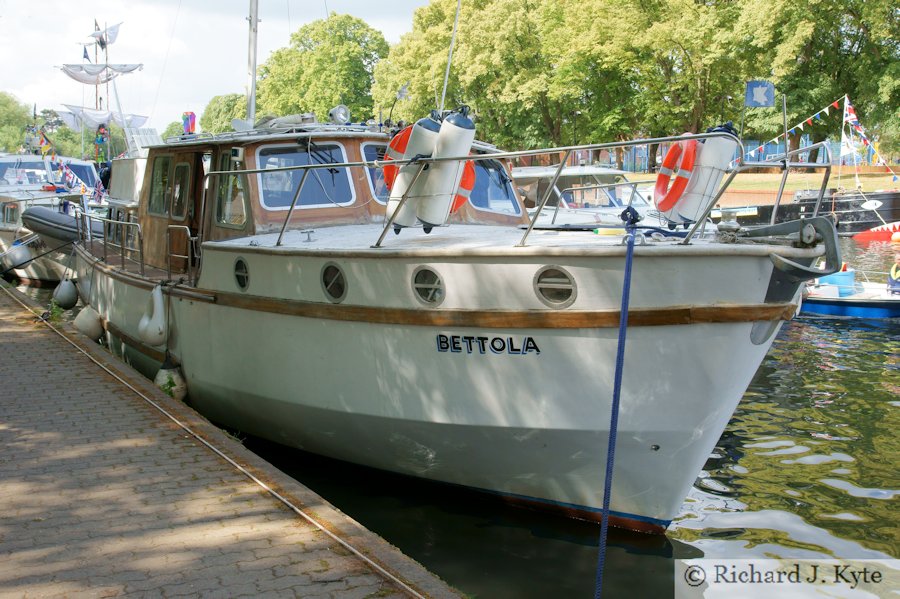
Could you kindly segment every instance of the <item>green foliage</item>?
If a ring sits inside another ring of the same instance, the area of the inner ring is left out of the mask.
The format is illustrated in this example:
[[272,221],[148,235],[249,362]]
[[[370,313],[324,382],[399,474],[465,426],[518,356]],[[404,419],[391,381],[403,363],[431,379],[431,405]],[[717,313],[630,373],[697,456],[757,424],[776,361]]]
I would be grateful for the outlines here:
[[[764,78],[775,82],[778,94],[788,94],[788,121],[793,124],[848,93],[871,131],[896,132],[900,99],[900,14],[889,0],[850,0],[838,3],[821,0],[756,0],[744,2],[697,2],[693,0],[476,0],[464,5],[447,93],[446,107],[469,103],[478,115],[479,137],[512,148],[640,136],[662,136],[702,130],[728,119],[740,123],[745,81]],[[396,101],[393,117],[411,120],[424,116],[439,103],[456,1],[435,0],[415,12],[413,28],[376,67],[373,96],[387,117],[397,89],[409,80],[410,100]],[[782,126],[781,111],[769,108],[747,110],[748,136],[776,136]],[[815,132],[822,138],[839,133],[835,122]]]
[[257,99],[260,111],[281,115],[297,113],[313,112],[323,121],[329,110],[338,104],[346,104],[354,121],[366,120],[374,115],[371,93],[374,66],[389,50],[382,34],[356,17],[331,13],[327,19],[315,21],[302,27],[292,35],[290,47],[278,49],[261,68]]
[[47,320],[52,323],[58,323],[62,321],[62,317],[64,313],[63,308],[59,306],[55,299],[52,299],[50,303]]
[[[742,59],[749,74],[774,80],[778,94],[787,94],[788,124],[792,125],[847,93],[869,128],[900,118],[896,108],[900,103],[900,12],[891,0],[846,0],[839,3],[820,0],[759,0],[742,6],[736,29],[739,36],[747,41]],[[781,111],[757,109],[747,118],[749,132],[762,136],[777,135],[783,128]],[[839,116],[826,128],[813,128],[812,135],[817,141],[838,133]]]
[[163,140],[172,137],[176,137],[182,135],[184,131],[184,126],[182,121],[174,121],[167,125],[161,136]]
[[232,119],[245,119],[247,115],[246,97],[241,94],[228,94],[213,97],[207,105],[200,119],[200,126],[203,131],[209,133],[218,133],[233,131],[231,123]]
[[0,151],[11,153],[17,152],[23,144],[26,126],[30,124],[32,120],[31,110],[26,105],[21,103],[11,94],[4,92],[0,92]]

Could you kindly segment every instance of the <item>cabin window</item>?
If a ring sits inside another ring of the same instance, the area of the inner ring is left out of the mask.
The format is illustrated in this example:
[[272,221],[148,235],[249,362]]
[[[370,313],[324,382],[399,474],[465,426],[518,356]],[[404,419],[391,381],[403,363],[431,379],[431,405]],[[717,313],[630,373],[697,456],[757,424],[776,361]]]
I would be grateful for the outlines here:
[[[226,174],[228,175],[216,175],[217,184],[216,205],[216,221],[220,226],[238,228],[243,228],[246,220],[245,184],[243,175]],[[219,166],[218,170],[223,171],[237,170],[238,163],[232,163],[230,154],[226,152],[220,155]]]
[[413,276],[413,288],[418,299],[425,304],[429,306],[437,306],[444,300],[444,286],[439,274],[430,268],[424,267],[420,267],[415,272]]
[[576,287],[573,279],[570,274],[560,267],[556,266],[545,266],[538,271],[534,278],[534,285],[538,298],[546,305],[552,308],[564,308],[570,306],[576,299]]
[[[370,186],[371,191],[375,200],[383,204],[388,202],[390,192],[384,180],[384,170],[372,167],[367,169]],[[387,149],[387,145],[383,144],[364,143],[362,147],[364,158],[367,161],[383,160]]]
[[148,205],[148,213],[156,215],[168,215],[167,194],[170,181],[170,175],[171,157],[167,156],[160,156],[155,158],[151,177],[150,199]]
[[186,163],[180,163],[175,166],[173,179],[172,196],[172,207],[171,212],[173,217],[179,219],[184,219],[190,186],[190,165]]
[[[347,168],[317,168],[310,169],[296,207],[303,208],[351,205],[355,201],[354,192]],[[300,145],[278,146],[268,146],[258,150],[258,163],[260,169],[276,169],[346,162],[342,146],[332,143],[317,143],[307,140]],[[262,206],[269,210],[287,210],[290,206],[303,175],[303,169],[259,173],[258,178]]]
[[17,157],[12,161],[6,161],[0,162],[0,184],[17,185],[26,185],[45,184],[49,182],[47,168],[44,162],[39,159],[30,160],[29,158],[21,159]]
[[235,281],[238,287],[242,291],[246,291],[249,286],[249,268],[247,262],[242,258],[238,258],[235,263],[234,270]]
[[343,272],[338,266],[332,263],[328,263],[323,267],[321,275],[321,281],[323,290],[330,301],[334,303],[339,303],[345,298],[347,290],[347,283]]
[[520,206],[512,186],[512,181],[504,167],[498,160],[481,160],[474,162],[476,177],[475,185],[471,193],[469,201],[475,208],[500,213],[517,215],[521,214]]

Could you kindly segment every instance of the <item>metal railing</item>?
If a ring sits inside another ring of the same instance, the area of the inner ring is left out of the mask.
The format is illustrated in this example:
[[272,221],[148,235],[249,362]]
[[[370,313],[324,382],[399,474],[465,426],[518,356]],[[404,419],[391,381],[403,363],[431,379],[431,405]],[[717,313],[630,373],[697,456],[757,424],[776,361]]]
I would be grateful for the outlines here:
[[[89,243],[92,249],[95,238],[93,227],[94,221],[103,223],[102,245],[103,249],[103,261],[109,265],[108,255],[110,247],[118,250],[121,260],[121,270],[127,270],[126,259],[139,263],[140,274],[144,277],[145,267],[143,247],[143,237],[141,225],[135,222],[115,220],[92,215],[88,213],[82,213],[75,216],[80,240],[85,243]],[[137,248],[127,242],[137,239]],[[130,258],[126,255],[137,253],[138,259]]]
[[[178,258],[186,260],[184,272],[188,275],[188,282],[192,287],[194,284],[193,267],[194,249],[193,245],[198,238],[191,236],[190,227],[183,225],[168,225],[166,231],[166,247],[167,279],[172,280],[172,258]],[[187,250],[187,255],[177,254],[172,251],[171,240],[171,235],[173,231],[183,231],[185,235],[185,243]]]
[[[744,164],[742,157],[746,155],[742,142],[733,134],[721,131],[706,133],[639,139],[635,140],[510,152],[497,152],[440,158],[428,157],[388,161],[378,160],[351,162],[324,162],[320,164],[212,171],[205,174],[201,204],[201,228],[196,239],[198,244],[203,243],[207,221],[212,221],[212,216],[206,215],[211,178],[295,171],[302,171],[303,175],[295,190],[277,238],[276,246],[280,246],[300,197],[309,172],[321,169],[351,169],[355,168],[380,169],[389,164],[398,167],[414,164],[418,167],[410,184],[392,214],[385,219],[383,230],[372,247],[380,247],[396,216],[408,200],[408,195],[418,177],[431,163],[492,160],[507,160],[552,154],[560,156],[560,161],[546,191],[541,198],[517,247],[524,247],[529,236],[546,205],[572,153],[576,151],[597,151],[672,143],[688,140],[703,140],[722,137],[735,143],[736,165],[712,197],[707,198],[705,206],[694,222],[684,223],[691,226],[680,243],[688,244],[693,236],[708,224],[709,215],[737,174],[761,167],[775,167],[784,171],[772,217],[774,223],[784,190],[786,180],[790,170],[796,168],[824,169],[825,173],[814,210],[813,217],[818,214],[831,171],[829,147],[824,142],[789,152],[780,160]],[[808,152],[817,147],[822,148],[827,156],[826,163],[792,162],[791,157],[801,152]],[[638,182],[628,182],[616,184],[632,187],[635,194]]]
[[[561,191],[555,188],[558,195],[558,200],[550,223],[554,225],[562,202],[566,202],[568,209],[578,209],[568,206],[569,202],[565,197],[566,193],[570,192],[574,201],[576,191],[582,193],[582,203],[584,203],[584,192],[620,188],[630,188],[630,193],[627,201],[621,206],[617,205],[605,206],[593,206],[587,209],[603,208],[612,210],[621,209],[632,206],[635,197],[644,197],[636,190],[640,183],[635,181],[622,181],[622,182],[606,184],[595,184],[579,186],[574,186],[566,188]],[[601,198],[610,201],[614,201],[620,199],[608,196]]]

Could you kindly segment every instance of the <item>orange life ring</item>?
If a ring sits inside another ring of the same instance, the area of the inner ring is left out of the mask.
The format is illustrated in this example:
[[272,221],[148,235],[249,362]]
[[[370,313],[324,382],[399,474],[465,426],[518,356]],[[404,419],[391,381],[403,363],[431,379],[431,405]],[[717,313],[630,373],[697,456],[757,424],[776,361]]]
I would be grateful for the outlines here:
[[[384,157],[384,161],[397,160],[402,160],[407,147],[412,130],[413,124],[399,131],[390,141]],[[391,190],[399,169],[396,165],[388,165],[383,166],[383,178],[388,190]]]
[[476,177],[475,169],[472,161],[470,160],[465,162],[463,172],[457,193],[452,202],[450,212],[454,213],[458,211],[460,207],[468,201],[474,188]]
[[[654,198],[658,211],[665,212],[672,209],[681,197],[690,179],[696,158],[697,140],[691,139],[674,143],[666,153],[659,171],[654,192]],[[678,173],[670,189],[669,187],[670,179],[677,165]]]

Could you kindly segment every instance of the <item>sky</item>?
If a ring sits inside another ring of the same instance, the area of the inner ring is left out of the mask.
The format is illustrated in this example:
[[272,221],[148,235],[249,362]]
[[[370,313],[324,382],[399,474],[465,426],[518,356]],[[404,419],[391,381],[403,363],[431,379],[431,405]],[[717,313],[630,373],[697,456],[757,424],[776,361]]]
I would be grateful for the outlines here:
[[[22,103],[42,109],[65,110],[63,103],[94,108],[94,88],[70,79],[58,67],[64,64],[83,63],[83,44],[92,40],[95,18],[102,28],[122,22],[116,41],[109,46],[109,63],[143,63],[143,69],[120,77],[116,82],[123,112],[150,116],[148,125],[162,132],[169,123],[181,120],[182,112],[194,111],[198,119],[209,100],[218,94],[245,93],[248,81],[249,0],[0,0],[0,91],[11,93]],[[259,0],[259,13],[257,66],[263,64],[274,50],[288,45],[290,32],[331,12],[356,16],[382,32],[392,45],[411,29],[414,9],[428,4],[428,0],[393,0],[381,3],[364,0]],[[87,48],[93,62],[94,46]]]

